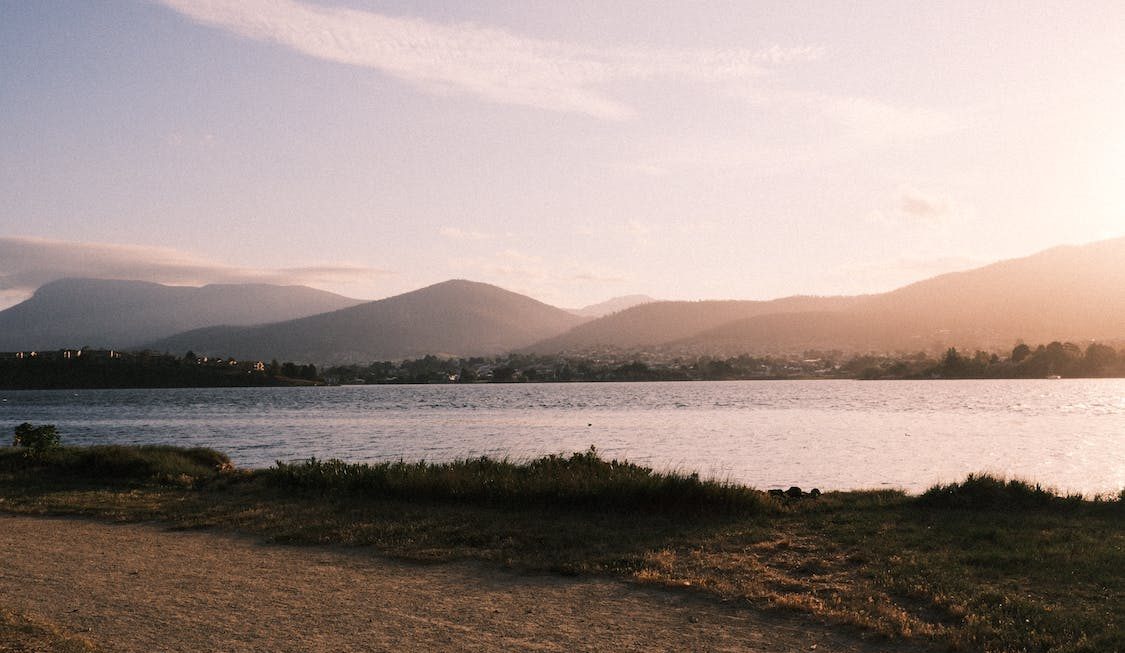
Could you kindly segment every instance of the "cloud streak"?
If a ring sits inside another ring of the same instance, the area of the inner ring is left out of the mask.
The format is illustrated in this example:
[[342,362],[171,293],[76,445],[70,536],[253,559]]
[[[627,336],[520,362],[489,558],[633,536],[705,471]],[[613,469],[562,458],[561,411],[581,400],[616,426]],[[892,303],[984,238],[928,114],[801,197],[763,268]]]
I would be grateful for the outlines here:
[[971,206],[961,205],[948,198],[907,186],[900,188],[892,206],[871,211],[867,216],[868,223],[884,226],[913,225],[921,225],[933,228],[973,219],[976,213]]
[[819,47],[747,49],[660,49],[640,47],[596,47],[518,36],[507,31],[470,24],[440,24],[418,19],[394,17],[367,11],[316,6],[292,0],[156,0],[163,5],[199,23],[255,40],[276,43],[314,58],[372,69],[417,85],[431,92],[468,94],[490,102],[582,114],[616,121],[634,116],[634,108],[610,96],[602,88],[616,82],[659,80],[698,83],[743,83],[763,75],[770,66],[820,57]]
[[923,193],[914,189],[905,189],[899,201],[899,209],[904,214],[928,222],[940,222],[949,216],[951,212],[950,203],[945,199]]
[[13,303],[26,297],[43,284],[66,277],[83,277],[138,280],[177,285],[202,285],[210,283],[254,283],[316,285],[356,282],[390,274],[387,270],[348,265],[314,266],[270,269],[226,265],[169,248],[101,243],[84,243],[24,237],[0,237],[0,302]]

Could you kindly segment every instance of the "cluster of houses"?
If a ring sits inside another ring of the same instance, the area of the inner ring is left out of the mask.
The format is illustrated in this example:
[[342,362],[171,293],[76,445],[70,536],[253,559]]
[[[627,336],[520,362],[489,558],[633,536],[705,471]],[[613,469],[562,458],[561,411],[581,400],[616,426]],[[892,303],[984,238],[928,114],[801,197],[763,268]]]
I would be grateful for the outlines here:
[[204,356],[195,358],[196,365],[215,367],[229,367],[245,371],[262,372],[266,372],[266,364],[262,361],[239,361],[234,358],[225,359],[221,358],[211,358]]

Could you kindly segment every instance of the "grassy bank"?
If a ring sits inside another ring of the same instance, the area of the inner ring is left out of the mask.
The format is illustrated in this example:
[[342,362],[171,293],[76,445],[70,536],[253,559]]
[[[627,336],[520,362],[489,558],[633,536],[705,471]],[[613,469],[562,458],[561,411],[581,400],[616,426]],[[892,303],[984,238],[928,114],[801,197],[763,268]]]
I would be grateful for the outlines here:
[[905,640],[922,648],[992,651],[1125,651],[1125,503],[1120,496],[1095,500],[1062,496],[1028,484],[978,476],[913,497],[886,491],[828,493],[818,498],[782,499],[738,485],[703,480],[693,475],[664,474],[624,462],[603,460],[594,451],[522,462],[476,459],[446,464],[399,463],[356,465],[333,461],[310,461],[251,471],[234,470],[220,453],[162,447],[61,448],[32,457],[17,449],[0,448],[0,510],[37,514],[77,514],[120,520],[159,520],[178,528],[213,528],[255,534],[274,541],[298,544],[327,543],[370,547],[382,553],[419,560],[478,559],[513,567],[581,574],[606,574],[703,593],[762,609],[799,611],[873,637]]

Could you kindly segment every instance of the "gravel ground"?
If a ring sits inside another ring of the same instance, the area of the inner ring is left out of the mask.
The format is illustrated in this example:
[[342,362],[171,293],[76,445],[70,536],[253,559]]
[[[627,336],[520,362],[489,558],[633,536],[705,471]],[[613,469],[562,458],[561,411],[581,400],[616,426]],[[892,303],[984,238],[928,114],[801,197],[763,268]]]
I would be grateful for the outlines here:
[[866,643],[851,635],[802,618],[738,608],[692,592],[643,587],[609,579],[514,573],[471,563],[421,565],[391,560],[357,549],[280,546],[213,532],[172,532],[153,525],[113,524],[85,520],[0,515],[0,597],[6,608],[31,614],[88,639],[108,651],[613,651],[870,652],[899,649],[887,642]]

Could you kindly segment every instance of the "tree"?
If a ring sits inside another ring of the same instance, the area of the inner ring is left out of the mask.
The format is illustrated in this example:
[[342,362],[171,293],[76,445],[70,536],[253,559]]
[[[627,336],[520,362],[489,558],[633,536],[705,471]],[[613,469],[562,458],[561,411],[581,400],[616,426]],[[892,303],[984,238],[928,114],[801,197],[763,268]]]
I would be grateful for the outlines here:
[[1112,347],[1098,343],[1091,343],[1087,348],[1084,355],[1083,366],[1087,373],[1096,374],[1106,372],[1112,367],[1117,360],[1117,353]]
[[1012,350],[1011,359],[1012,363],[1018,364],[1028,358],[1032,353],[1031,347],[1024,343],[1020,343]]
[[40,456],[47,452],[60,446],[60,438],[54,425],[44,425],[36,427],[26,422],[15,427],[14,434],[13,446],[28,449],[28,455],[36,457]]

